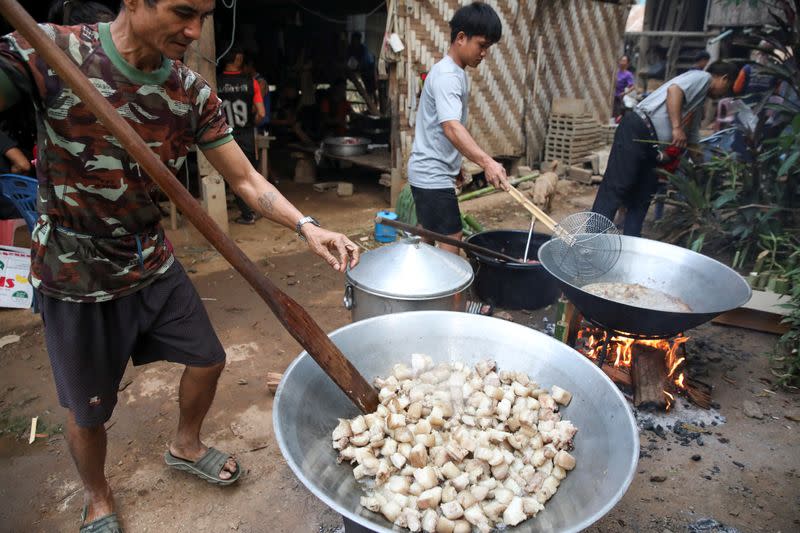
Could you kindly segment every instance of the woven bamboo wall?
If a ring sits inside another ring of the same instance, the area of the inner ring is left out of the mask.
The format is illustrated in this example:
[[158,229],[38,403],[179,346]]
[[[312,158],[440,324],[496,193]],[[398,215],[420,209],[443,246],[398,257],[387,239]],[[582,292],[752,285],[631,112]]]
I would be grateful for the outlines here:
[[533,24],[532,56],[534,63],[537,39],[541,36],[543,55],[540,61],[539,81],[530,85],[529,105],[526,109],[526,131],[529,159],[538,159],[543,151],[551,101],[557,97],[583,98],[588,101],[590,109],[600,123],[605,124],[610,119],[617,59],[622,50],[625,24],[630,6],[595,1],[577,0],[541,0]]
[[[481,147],[494,156],[521,156],[533,153],[535,158],[540,155],[544,146],[547,122],[552,98],[562,96],[587,99],[598,120],[605,122],[610,118],[613,83],[617,57],[622,47],[625,21],[630,6],[587,0],[487,0],[497,11],[503,25],[503,38],[491,50],[479,69],[467,69],[470,82],[469,130]],[[429,70],[446,52],[450,43],[449,21],[457,9],[473,0],[399,0],[397,11],[397,30],[408,48],[398,66],[401,125],[401,148],[405,161],[410,153],[414,132],[411,108],[417,107],[416,97],[410,95],[407,76],[409,55],[412,77]],[[540,81],[533,83],[537,36],[542,36],[543,56],[540,60]],[[412,83],[412,94],[419,88]]]
[[[525,81],[531,25],[537,0],[488,0],[500,16],[503,26],[503,39],[490,50],[487,57],[478,69],[467,68],[470,84],[470,103],[468,115],[468,128],[480,146],[493,155],[521,155],[524,151],[525,143],[523,122],[525,99]],[[412,76],[428,71],[446,52],[450,43],[449,21],[457,9],[468,2],[456,0],[435,0],[415,1],[407,0],[398,4],[398,30],[411,54]],[[405,59],[398,66],[401,119],[401,138],[403,153],[408,156],[413,138],[413,127],[410,122],[409,104],[416,105],[415,99],[409,99],[407,84],[407,67]]]

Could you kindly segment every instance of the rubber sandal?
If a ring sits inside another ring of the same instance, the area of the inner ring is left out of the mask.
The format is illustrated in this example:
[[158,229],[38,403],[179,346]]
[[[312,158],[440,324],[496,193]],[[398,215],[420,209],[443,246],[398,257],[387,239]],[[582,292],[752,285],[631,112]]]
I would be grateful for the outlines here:
[[[111,513],[93,521],[80,527],[80,533],[123,533],[123,530],[115,513]],[[81,525],[84,522],[88,514],[88,505],[84,505],[81,516]]]
[[256,217],[249,218],[243,217],[241,216],[235,219],[235,223],[243,225],[254,225],[256,221]]
[[165,454],[164,458],[167,465],[178,470],[187,472],[201,478],[210,483],[224,486],[229,485],[237,481],[241,473],[241,467],[238,461],[235,461],[237,468],[230,479],[223,479],[219,477],[219,473],[224,465],[231,456],[212,447],[209,447],[205,454],[199,459],[193,462],[186,459],[180,458],[175,456],[168,450]]
[[494,308],[491,304],[483,303],[478,301],[468,300],[467,302],[466,311],[467,313],[480,315],[485,316],[490,316],[493,314]]

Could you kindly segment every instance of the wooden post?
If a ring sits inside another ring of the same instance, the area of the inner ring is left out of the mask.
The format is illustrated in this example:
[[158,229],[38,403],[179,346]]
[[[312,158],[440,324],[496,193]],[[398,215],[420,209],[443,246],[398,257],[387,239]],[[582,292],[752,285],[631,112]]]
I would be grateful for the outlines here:
[[[228,219],[225,183],[222,177],[207,160],[199,149],[197,155],[203,205],[206,211],[225,233],[229,233]],[[214,34],[214,24],[213,15],[204,22],[200,39],[192,44],[186,52],[185,58],[187,66],[199,74],[216,90],[216,66],[215,62],[216,54]]]
[[[538,104],[538,91],[540,86],[539,79],[541,74],[541,70],[543,50],[543,43],[542,36],[538,36],[536,40],[536,49],[533,70],[526,75],[526,85],[531,85],[532,87],[528,93],[527,101],[525,106],[526,110],[524,114],[524,128],[526,147],[526,163],[532,167],[541,152],[541,146],[533,144],[535,136],[535,130],[536,126],[531,119],[533,115],[532,109]],[[531,56],[531,51],[533,48],[533,42],[530,42],[527,65],[530,70]]]
[[664,391],[667,387],[667,373],[664,351],[651,346],[635,343],[632,347],[632,379],[634,387],[634,406],[644,409],[662,410],[666,409],[667,400]]
[[[637,80],[641,80],[641,74],[649,65],[647,56],[649,51],[650,38],[645,32],[652,29],[655,17],[656,2],[648,2],[645,6],[645,13],[643,23],[643,31],[639,37],[639,56],[636,69]],[[645,81],[643,89],[647,91],[647,82]]]
[[403,164],[403,156],[401,146],[399,100],[398,63],[390,63],[388,67],[389,71],[389,81],[388,88],[390,101],[391,117],[390,144],[391,181],[390,192],[390,204],[393,209],[396,205],[397,199],[404,185],[402,166]]

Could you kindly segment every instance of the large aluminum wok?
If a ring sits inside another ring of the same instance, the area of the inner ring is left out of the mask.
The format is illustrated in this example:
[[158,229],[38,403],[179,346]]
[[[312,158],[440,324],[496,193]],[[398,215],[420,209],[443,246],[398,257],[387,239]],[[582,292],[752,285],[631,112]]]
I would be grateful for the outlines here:
[[[621,254],[613,268],[601,276],[590,280],[581,280],[570,276],[560,268],[553,253],[556,242],[550,241],[539,248],[538,258],[547,271],[558,280],[565,295],[587,319],[599,325],[616,331],[651,337],[669,337],[705,323],[721,313],[740,307],[750,299],[751,289],[745,280],[732,269],[710,258],[683,248],[652,240],[623,235]],[[632,306],[599,297],[582,290],[581,286],[600,282],[610,282],[638,284],[658,290],[680,299],[691,308],[693,312],[669,312]]]
[[[627,403],[615,384],[589,360],[553,338],[523,326],[495,318],[448,311],[417,311],[375,317],[357,322],[333,332],[330,337],[368,380],[387,374],[395,362],[410,362],[411,353],[426,353],[436,361],[460,361],[472,364],[483,358],[494,358],[500,368],[527,372],[544,386],[556,384],[573,392],[572,402],[561,412],[579,428],[575,439],[577,466],[566,478],[543,512],[508,531],[523,532],[569,532],[584,529],[606,514],[623,496],[635,473],[639,450],[638,431]],[[281,450],[290,467],[307,488],[334,510],[358,524],[379,532],[400,531],[381,516],[361,507],[358,501],[363,492],[352,476],[352,465],[336,463],[336,454],[331,445],[331,432],[340,417],[355,417],[359,412],[304,351],[286,370],[277,391],[273,409],[274,431]]]

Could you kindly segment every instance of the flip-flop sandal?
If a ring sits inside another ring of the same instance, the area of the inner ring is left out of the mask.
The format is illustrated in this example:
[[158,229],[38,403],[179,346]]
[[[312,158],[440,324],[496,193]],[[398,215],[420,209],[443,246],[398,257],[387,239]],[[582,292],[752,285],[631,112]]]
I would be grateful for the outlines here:
[[190,473],[205,480],[210,483],[224,486],[229,485],[237,481],[241,473],[241,467],[238,461],[236,461],[236,470],[230,479],[223,479],[219,477],[219,473],[231,455],[220,451],[210,446],[204,455],[196,461],[192,461],[174,456],[169,450],[165,454],[164,458],[167,465],[173,468]]
[[472,300],[468,300],[466,307],[466,312],[472,314],[476,314],[486,316],[490,316],[493,314],[494,308],[491,304],[484,303],[477,301]]
[[[115,513],[111,513],[93,521],[80,527],[80,533],[123,533],[123,530]],[[81,516],[81,524],[83,524],[88,514],[88,505],[84,505]]]

